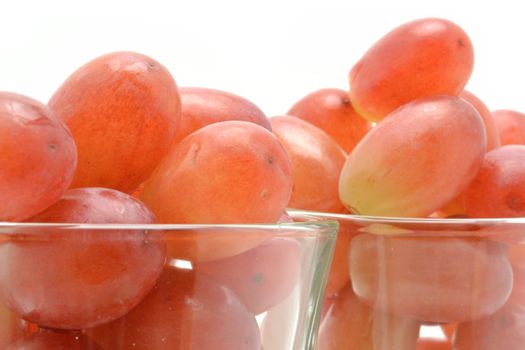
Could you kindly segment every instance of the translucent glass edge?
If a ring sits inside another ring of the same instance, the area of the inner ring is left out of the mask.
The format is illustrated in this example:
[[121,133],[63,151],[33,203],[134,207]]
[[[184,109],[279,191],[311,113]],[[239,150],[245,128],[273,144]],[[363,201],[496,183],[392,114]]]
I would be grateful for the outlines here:
[[337,232],[338,224],[337,220],[324,219],[320,218],[312,221],[272,224],[100,224],[78,223],[37,223],[15,222],[0,222],[0,233],[11,233],[10,231],[14,229],[35,229],[82,230],[135,230],[158,231],[209,230],[218,230],[222,229],[237,230],[265,230],[281,232],[285,233],[288,229],[297,232],[314,233],[318,232],[334,236]]
[[328,220],[346,220],[358,223],[374,223],[397,224],[401,223],[414,224],[438,224],[454,226],[475,225],[513,224],[517,224],[521,225],[525,224],[525,217],[513,218],[427,218],[405,217],[366,216],[364,215],[346,214],[322,212],[308,211],[296,209],[291,209],[286,212],[292,216],[298,216],[309,217]]

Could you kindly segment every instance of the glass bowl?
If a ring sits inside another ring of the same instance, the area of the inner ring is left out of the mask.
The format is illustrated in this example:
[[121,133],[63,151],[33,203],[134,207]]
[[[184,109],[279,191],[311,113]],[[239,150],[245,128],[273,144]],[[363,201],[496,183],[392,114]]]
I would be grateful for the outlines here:
[[23,349],[162,350],[224,350],[271,350],[314,349],[325,285],[337,235],[337,221],[321,220],[298,212],[293,215],[294,222],[271,225],[156,225],[0,223],[0,349],[11,350]]
[[396,350],[410,350],[430,348],[430,342],[441,342],[441,349],[468,350],[525,349],[525,218],[495,219],[423,219],[372,217],[342,214],[310,213],[317,217],[340,222],[340,230],[329,277],[317,350],[353,349]]

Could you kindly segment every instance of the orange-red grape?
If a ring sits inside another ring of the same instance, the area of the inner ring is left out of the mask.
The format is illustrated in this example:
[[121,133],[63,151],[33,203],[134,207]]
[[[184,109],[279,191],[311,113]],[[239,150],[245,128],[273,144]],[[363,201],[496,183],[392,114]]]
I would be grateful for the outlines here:
[[277,136],[287,153],[291,161],[293,178],[293,191],[288,206],[292,208],[317,211],[332,212],[340,212],[345,208],[338,197],[338,185],[339,175],[346,159],[346,155],[341,147],[328,135],[318,128],[300,119],[288,116],[271,117],[270,120],[273,133]]
[[363,136],[371,129],[372,124],[358,115],[353,108],[350,102],[347,91],[332,88],[318,90],[304,97],[293,105],[287,114],[304,120],[310,123],[324,131],[329,135],[343,148],[346,153],[350,153]]
[[525,186],[523,186],[525,179],[525,145],[507,145],[491,151],[486,154],[481,167],[476,176],[470,184],[465,193],[466,199],[466,214],[471,217],[485,218],[498,217],[521,217],[525,216]]
[[492,112],[493,118],[495,122],[501,141],[501,145],[520,144],[525,144],[525,114],[521,113],[517,111],[509,110],[497,110]]
[[270,230],[264,227],[258,228],[243,228],[237,229],[213,227],[209,229],[175,230],[174,231],[166,230],[164,236],[167,248],[167,256],[172,259],[176,259],[197,262],[209,261],[216,260],[240,254],[249,250],[274,237],[277,231]]
[[485,152],[485,133],[483,124],[476,110],[468,103],[456,97],[448,96],[438,96],[415,101],[397,109],[368,133],[349,156],[342,170],[340,181],[340,196],[343,202],[351,211],[365,215],[426,217],[437,210],[464,190],[475,175],[483,159]]
[[418,98],[442,94],[449,95],[457,95],[462,91],[472,72],[474,56],[471,41],[463,30],[455,24],[446,20],[434,18],[427,18],[406,23],[394,29],[374,44],[352,68],[349,75],[350,91],[350,99],[357,112],[362,116],[370,120],[378,121],[398,107]]
[[[3,301],[25,319],[46,327],[64,329],[79,329],[92,326],[118,318],[138,304],[154,285],[165,263],[165,246],[160,234],[136,230],[64,230],[43,228],[37,232],[25,234],[23,239],[15,240],[0,245],[0,295]],[[94,188],[69,190],[57,203],[29,220],[33,222],[108,223],[155,223],[155,217],[144,205],[128,195],[114,190]]]
[[364,304],[354,295],[350,284],[341,290],[322,321],[320,328],[317,350],[351,350],[355,349],[392,350],[415,350],[417,340],[419,332],[419,323],[413,319],[385,314],[379,311],[375,311]]
[[289,295],[299,279],[301,260],[300,246],[298,242],[291,239],[277,237],[244,253],[224,259],[195,264],[195,269],[209,276],[234,292],[244,304],[251,313],[259,314],[280,303]]
[[470,92],[465,90],[459,94],[459,97],[470,103],[478,112],[482,119],[485,128],[486,136],[486,150],[489,151],[493,149],[497,148],[501,146],[500,136],[495,122],[491,112],[485,104],[476,96]]
[[274,223],[278,221],[290,199],[292,188],[291,166],[286,152],[277,139],[270,131],[254,123],[242,121],[225,121],[205,126],[189,136],[173,148],[145,184],[141,198],[153,211],[162,223]]
[[426,237],[385,237],[367,234],[356,236],[351,242],[350,255],[350,267],[353,286],[357,295],[376,308],[398,314],[410,316],[425,322],[437,322],[441,323],[471,320],[486,316],[496,311],[508,300],[512,287],[512,270],[506,255],[505,245],[496,242],[462,238]]
[[30,98],[17,94],[0,91],[0,162],[2,170],[0,174],[0,221],[21,221],[43,210],[54,202],[59,199],[69,186],[72,180],[76,165],[77,157],[75,143],[69,131],[46,106]]
[[241,120],[255,123],[271,131],[269,120],[260,108],[250,101],[240,96],[227,92],[208,88],[190,87],[181,87],[180,91],[182,107],[181,120],[176,132],[174,143],[178,143],[188,135],[203,127],[212,123],[231,120]]
[[471,322],[460,323],[454,337],[454,350],[523,350],[525,347],[525,307],[518,305],[508,304],[488,317]]
[[260,350],[260,333],[255,318],[245,307],[233,292],[219,284],[207,276],[194,271],[167,267],[162,274],[156,286],[143,302],[122,318],[87,331],[90,335],[106,349],[167,350],[234,350]]
[[103,350],[98,344],[88,337],[80,332],[76,333],[45,331],[40,332],[10,345],[4,350]]
[[78,148],[78,167],[73,180],[72,187],[107,187],[131,193],[137,186],[147,178],[168,150],[174,136],[180,117],[180,96],[175,82],[167,69],[153,59],[137,53],[127,52],[116,52],[99,57],[81,67],[71,75],[55,93],[47,104],[71,130]]

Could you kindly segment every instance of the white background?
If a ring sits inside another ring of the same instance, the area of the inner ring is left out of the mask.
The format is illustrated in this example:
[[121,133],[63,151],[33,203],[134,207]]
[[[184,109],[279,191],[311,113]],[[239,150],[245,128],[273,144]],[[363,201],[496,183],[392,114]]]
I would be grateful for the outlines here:
[[409,20],[430,16],[447,18],[459,24],[469,35],[474,45],[476,57],[474,72],[467,88],[479,96],[491,109],[510,108],[525,112],[525,18],[519,1],[431,1],[368,1],[364,0],[286,1],[197,1],[193,0],[171,1],[33,1],[0,0],[0,89],[26,94],[45,103],[64,79],[80,65],[102,54],[119,50],[131,50],[147,54],[165,65],[173,74],[179,86],[206,86],[233,92],[252,100],[270,116],[284,114],[294,102],[309,92],[326,87],[347,88],[347,73],[368,47],[389,30]]

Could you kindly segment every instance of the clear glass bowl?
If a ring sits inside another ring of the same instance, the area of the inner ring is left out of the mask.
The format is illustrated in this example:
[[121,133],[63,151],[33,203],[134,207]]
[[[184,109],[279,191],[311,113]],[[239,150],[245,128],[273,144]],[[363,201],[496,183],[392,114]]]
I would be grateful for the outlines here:
[[171,350],[245,350],[271,350],[314,349],[325,285],[337,234],[337,221],[322,221],[298,212],[292,216],[296,222],[273,225],[133,225],[0,223],[0,349],[12,350],[31,348],[48,349]]
[[310,213],[316,217],[339,221],[340,229],[328,283],[323,316],[320,328],[318,350],[353,349],[376,349],[413,350],[429,336],[443,339],[447,333],[450,342],[454,342],[453,350],[525,349],[525,218],[499,219],[421,219],[374,217],[320,213]]

